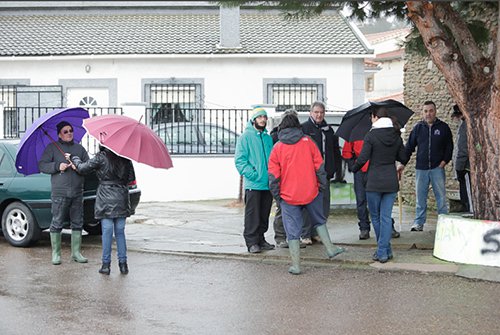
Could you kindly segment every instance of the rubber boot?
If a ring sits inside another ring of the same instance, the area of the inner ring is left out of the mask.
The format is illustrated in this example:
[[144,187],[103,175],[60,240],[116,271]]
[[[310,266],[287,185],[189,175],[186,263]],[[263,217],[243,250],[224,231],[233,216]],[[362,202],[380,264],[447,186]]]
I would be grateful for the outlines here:
[[301,273],[300,266],[300,240],[289,240],[288,242],[289,250],[292,261],[292,266],[290,266],[288,272],[292,274],[297,275]]
[[52,264],[55,265],[60,265],[61,263],[61,233],[52,232],[51,231],[50,236],[52,251]]
[[71,241],[71,246],[72,256],[71,256],[73,260],[79,263],[87,263],[88,259],[82,256],[80,252],[81,248],[82,235],[82,231],[72,230]]
[[330,236],[325,223],[324,225],[319,226],[316,228],[317,232],[320,237],[322,242],[326,249],[328,257],[332,258],[341,253],[345,251],[345,249],[334,245],[331,242]]

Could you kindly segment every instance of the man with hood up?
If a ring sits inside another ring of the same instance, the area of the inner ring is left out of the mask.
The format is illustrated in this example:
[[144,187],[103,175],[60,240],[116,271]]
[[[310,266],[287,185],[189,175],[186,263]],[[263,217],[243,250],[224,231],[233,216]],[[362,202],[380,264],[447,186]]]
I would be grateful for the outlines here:
[[244,236],[249,253],[259,253],[263,250],[271,250],[275,247],[264,239],[264,234],[268,229],[270,212],[272,204],[272,196],[269,190],[268,175],[268,161],[273,144],[273,140],[266,130],[267,120],[267,113],[264,108],[257,106],[252,110],[252,116],[248,123],[247,127],[238,140],[235,153],[235,164],[239,174],[244,177],[245,203]]
[[285,113],[279,126],[278,137],[279,141],[272,150],[269,162],[269,181],[271,193],[281,207],[283,222],[287,237],[292,264],[288,271],[292,274],[300,274],[300,240],[303,224],[302,210],[306,209],[313,225],[326,249],[327,255],[331,258],[343,252],[343,248],[336,247],[332,243],[326,225],[326,218],[323,206],[323,192],[328,184],[322,156],[315,142],[308,136],[304,135],[296,113],[290,111]]

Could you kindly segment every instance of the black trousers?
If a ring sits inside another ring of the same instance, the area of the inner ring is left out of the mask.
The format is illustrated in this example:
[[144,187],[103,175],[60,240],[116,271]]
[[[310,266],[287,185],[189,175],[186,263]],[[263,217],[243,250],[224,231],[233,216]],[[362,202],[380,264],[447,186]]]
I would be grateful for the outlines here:
[[72,197],[51,196],[52,203],[51,208],[53,218],[50,227],[50,232],[60,233],[63,229],[63,225],[69,220],[71,229],[81,231],[83,226],[83,194],[79,194]]
[[247,189],[245,192],[245,208],[244,231],[244,236],[247,247],[257,244],[260,245],[264,240],[264,233],[268,230],[270,213],[273,199],[269,190],[251,190]]
[[466,170],[456,170],[457,180],[459,181],[460,195],[460,201],[462,205],[465,212],[472,212],[473,210],[472,205],[470,176],[470,172]]
[[273,226],[275,234],[274,238],[277,244],[278,243],[286,241],[286,234],[283,223],[281,207],[279,203],[277,201],[276,203],[276,209],[275,216],[273,224]]

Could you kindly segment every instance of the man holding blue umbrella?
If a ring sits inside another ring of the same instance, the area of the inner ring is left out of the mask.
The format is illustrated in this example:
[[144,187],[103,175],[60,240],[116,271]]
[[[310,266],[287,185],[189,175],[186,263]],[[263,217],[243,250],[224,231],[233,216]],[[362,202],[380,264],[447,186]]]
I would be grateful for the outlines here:
[[56,126],[59,139],[50,144],[46,147],[38,164],[40,172],[46,173],[51,175],[51,186],[52,214],[53,218],[50,227],[50,234],[52,250],[52,264],[57,265],[61,264],[61,232],[65,221],[69,216],[72,232],[71,243],[72,259],[77,262],[82,263],[86,263],[87,259],[80,254],[82,237],[83,217],[83,195],[84,177],[76,172],[74,165],[66,159],[64,154],[68,153],[79,157],[86,162],[89,158],[88,154],[84,147],[74,141],[74,128],[68,121],[61,121]]

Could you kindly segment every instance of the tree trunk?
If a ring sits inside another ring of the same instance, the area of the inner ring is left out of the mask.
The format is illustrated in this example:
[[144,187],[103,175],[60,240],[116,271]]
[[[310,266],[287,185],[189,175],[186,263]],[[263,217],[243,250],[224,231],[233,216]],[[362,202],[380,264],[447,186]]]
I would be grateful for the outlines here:
[[[496,65],[500,59],[499,55],[493,55],[494,59],[478,55],[478,48],[469,36],[470,32],[465,30],[465,26],[459,17],[454,15],[452,20],[447,22],[448,29],[453,30],[454,37],[449,35],[441,22],[444,16],[452,17],[451,13],[452,9],[448,4],[442,5],[425,1],[407,1],[410,20],[414,22],[422,37],[426,48],[429,52],[433,62],[444,76],[450,93],[464,115],[467,122],[468,141],[471,170],[472,197],[475,218],[500,221],[500,78],[500,72]],[[456,47],[455,40],[468,41]],[[438,14],[436,8],[440,10]]]
[[[484,113],[480,113],[476,116],[467,120],[467,128],[469,155],[471,170],[472,200],[475,218],[499,221],[500,217],[500,155],[499,151],[500,137],[498,130],[499,122],[493,113],[488,112]],[[474,104],[475,101],[478,110],[486,111],[490,108],[489,99],[484,99],[484,96],[479,95],[475,97],[467,97],[467,100]]]

